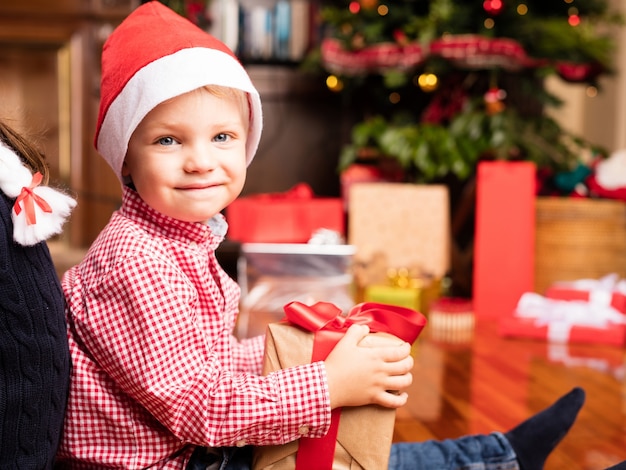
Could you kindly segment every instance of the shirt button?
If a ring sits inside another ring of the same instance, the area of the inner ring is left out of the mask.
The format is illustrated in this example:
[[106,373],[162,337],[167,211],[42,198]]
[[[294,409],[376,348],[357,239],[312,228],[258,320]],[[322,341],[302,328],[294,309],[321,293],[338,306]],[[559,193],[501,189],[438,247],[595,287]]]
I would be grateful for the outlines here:
[[235,442],[236,447],[243,447],[247,445],[247,443],[246,441],[242,439],[243,440],[239,440]]
[[298,428],[298,433],[301,435],[305,435],[309,433],[310,431],[310,429],[308,425],[303,425]]
[[195,248],[197,247],[197,243],[195,242],[190,242],[189,245],[190,248]]

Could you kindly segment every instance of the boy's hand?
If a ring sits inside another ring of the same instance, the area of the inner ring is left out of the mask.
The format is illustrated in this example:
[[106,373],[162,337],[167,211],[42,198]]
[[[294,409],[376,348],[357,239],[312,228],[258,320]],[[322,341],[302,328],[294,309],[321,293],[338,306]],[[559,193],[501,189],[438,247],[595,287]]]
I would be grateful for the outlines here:
[[407,394],[403,391],[412,383],[412,375],[413,359],[410,355],[410,344],[399,340],[397,345],[374,347],[362,347],[358,344],[369,334],[369,327],[362,325],[352,325],[325,360],[330,396],[331,408],[376,404],[390,408],[397,408],[405,404],[407,400]]

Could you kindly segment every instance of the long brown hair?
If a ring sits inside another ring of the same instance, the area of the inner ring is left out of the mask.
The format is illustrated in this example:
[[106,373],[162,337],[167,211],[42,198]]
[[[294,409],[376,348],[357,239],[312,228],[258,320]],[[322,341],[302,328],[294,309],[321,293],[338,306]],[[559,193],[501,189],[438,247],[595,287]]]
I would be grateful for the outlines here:
[[43,184],[47,184],[49,177],[49,170],[45,160],[44,154],[37,149],[20,134],[5,123],[0,120],[0,140],[6,145],[15,151],[22,161],[33,173],[40,172],[43,176]]

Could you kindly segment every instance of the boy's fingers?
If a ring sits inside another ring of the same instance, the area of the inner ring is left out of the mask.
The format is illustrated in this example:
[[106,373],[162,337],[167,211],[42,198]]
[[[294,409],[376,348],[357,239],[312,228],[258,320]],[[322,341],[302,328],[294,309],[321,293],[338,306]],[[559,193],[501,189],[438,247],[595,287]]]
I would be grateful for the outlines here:
[[401,361],[390,363],[386,363],[384,368],[384,372],[387,377],[400,377],[410,375],[414,364],[412,356],[409,356]]
[[403,390],[410,386],[412,382],[413,378],[412,373],[406,373],[406,374],[394,376],[390,377],[387,383],[387,390],[395,391],[396,394],[398,391]]
[[404,392],[400,393],[396,393],[389,391],[391,392],[383,392],[378,398],[378,404],[385,407],[390,408],[398,408],[406,404],[408,398],[408,394]]
[[401,361],[410,356],[411,350],[411,345],[405,342],[404,343],[394,346],[382,348],[381,356],[385,362],[396,362]]
[[364,337],[368,335],[370,330],[368,326],[359,324],[352,324],[348,329],[345,336],[347,336],[359,343]]

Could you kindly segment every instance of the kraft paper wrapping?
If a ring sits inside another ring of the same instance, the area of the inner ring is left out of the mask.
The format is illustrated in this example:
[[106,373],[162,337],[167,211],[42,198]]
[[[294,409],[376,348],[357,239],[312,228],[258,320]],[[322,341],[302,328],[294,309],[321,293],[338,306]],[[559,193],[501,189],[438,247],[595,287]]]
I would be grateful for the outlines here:
[[[332,470],[378,470],[387,468],[392,441],[396,410],[373,405],[342,409]],[[263,369],[264,375],[276,370],[310,363],[314,337],[313,333],[305,331],[286,322],[268,324],[266,336],[265,359]],[[255,447],[253,470],[294,470],[298,441],[294,441],[284,445]],[[364,338],[360,345],[364,347],[377,347],[397,344],[402,341],[394,336],[386,333],[373,333]]]
[[417,268],[422,272],[436,278],[443,278],[450,268],[450,235],[449,196],[448,189],[442,185],[424,185],[401,183],[357,183],[350,186],[348,241],[358,249],[355,256],[356,261],[369,263],[381,257],[385,258],[386,268]]

